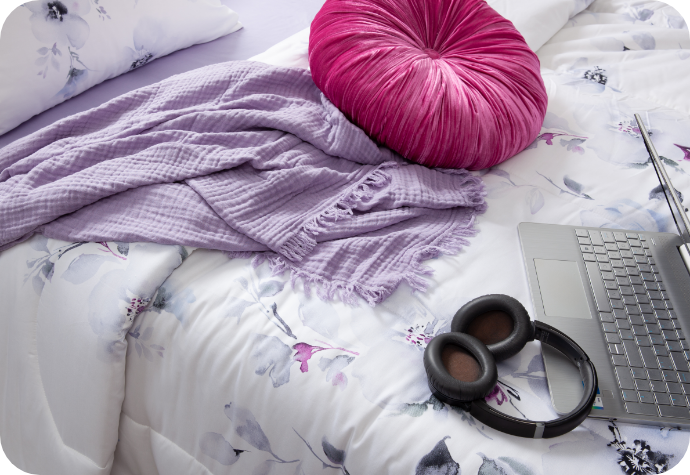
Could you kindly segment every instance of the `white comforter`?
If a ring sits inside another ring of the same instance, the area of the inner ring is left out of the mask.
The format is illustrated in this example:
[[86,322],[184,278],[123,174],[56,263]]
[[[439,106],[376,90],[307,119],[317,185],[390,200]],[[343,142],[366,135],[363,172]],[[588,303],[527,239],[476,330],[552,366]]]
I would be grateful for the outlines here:
[[[586,1],[551,1],[540,2],[533,10],[510,9],[511,2],[488,2],[513,21],[540,57],[550,105],[541,135],[526,151],[484,174],[489,206],[467,251],[428,263],[435,270],[428,293],[420,294],[404,286],[377,308],[323,302],[269,272],[265,264],[253,268],[250,260],[230,259],[220,252],[156,244],[68,243],[37,237],[0,254],[0,439],[9,458],[27,472],[46,474],[314,474],[325,473],[564,474],[657,473],[677,464],[688,448],[688,434],[665,428],[625,425],[589,420],[570,434],[551,440],[520,439],[487,428],[467,414],[431,399],[422,363],[423,347],[432,336],[448,330],[453,313],[471,298],[490,293],[510,294],[532,309],[517,234],[517,224],[523,221],[673,232],[672,221],[631,115],[640,111],[679,191],[690,190],[690,92],[690,39],[687,26],[674,10],[660,3],[599,0],[580,13]],[[499,366],[499,382],[492,402],[511,414],[532,419],[554,418],[537,342]],[[301,33],[256,58],[274,64],[306,66],[306,33]]]

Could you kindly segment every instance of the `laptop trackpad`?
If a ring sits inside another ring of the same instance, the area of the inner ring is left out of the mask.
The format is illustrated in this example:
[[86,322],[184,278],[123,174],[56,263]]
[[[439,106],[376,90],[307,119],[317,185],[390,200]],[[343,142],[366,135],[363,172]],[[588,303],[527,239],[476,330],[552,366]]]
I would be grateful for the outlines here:
[[547,316],[587,319],[592,318],[577,262],[571,261],[539,259],[534,260],[544,311]]

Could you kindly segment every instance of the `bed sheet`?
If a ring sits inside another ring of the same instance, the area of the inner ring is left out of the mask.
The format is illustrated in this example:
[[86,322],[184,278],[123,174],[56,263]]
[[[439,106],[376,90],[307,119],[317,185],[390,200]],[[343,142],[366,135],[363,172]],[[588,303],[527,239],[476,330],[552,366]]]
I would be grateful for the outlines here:
[[[468,300],[489,293],[508,293],[532,310],[517,235],[517,223],[525,221],[673,232],[671,219],[633,121],[632,112],[641,111],[678,190],[688,190],[690,99],[682,87],[690,71],[688,28],[674,10],[656,2],[596,1],[559,31],[538,52],[550,102],[544,128],[534,144],[514,158],[482,174],[488,190],[489,209],[478,222],[480,231],[463,253],[428,262],[434,272],[428,292],[419,293],[404,285],[377,308],[323,302],[281,276],[272,276],[265,264],[254,267],[250,259],[230,259],[218,252],[177,246],[115,243],[68,243],[37,237],[0,254],[0,269],[22,269],[0,274],[0,293],[17,296],[7,301],[0,340],[6,342],[0,384],[12,381],[23,388],[0,387],[3,445],[11,459],[38,473],[109,473],[120,474],[255,473],[409,473],[428,474],[657,473],[676,465],[688,447],[688,434],[671,429],[608,423],[589,419],[572,433],[550,440],[517,439],[484,426],[463,411],[440,403],[430,396],[422,363],[423,348],[432,336],[448,330],[453,313]],[[531,343],[517,356],[499,365],[499,382],[489,402],[512,415],[534,419],[553,418],[538,343]],[[258,57],[267,62],[305,64],[305,33]],[[131,325],[117,326],[115,314],[131,316]],[[76,364],[65,370],[65,361],[89,363],[88,375]],[[46,427],[45,434],[21,433],[29,426]],[[43,471],[39,464],[61,462],[57,470]],[[41,411],[8,411],[19,407],[41,407]],[[118,344],[126,332],[127,346]],[[101,430],[119,426],[118,432]]]

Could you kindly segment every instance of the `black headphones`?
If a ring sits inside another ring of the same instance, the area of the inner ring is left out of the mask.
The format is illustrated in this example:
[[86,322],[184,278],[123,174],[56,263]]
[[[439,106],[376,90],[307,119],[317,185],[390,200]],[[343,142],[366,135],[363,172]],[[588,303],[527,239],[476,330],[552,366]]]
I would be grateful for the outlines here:
[[[598,383],[595,367],[586,354],[573,340],[555,328],[538,321],[532,322],[523,305],[515,299],[506,295],[486,295],[470,301],[457,312],[451,324],[451,332],[438,335],[429,342],[424,354],[424,363],[427,374],[429,387],[436,398],[449,404],[460,407],[485,424],[504,433],[527,438],[552,438],[566,433],[578,426],[588,415],[595,399]],[[518,419],[495,410],[483,400],[495,387],[497,380],[496,362],[517,354],[527,342],[538,340],[561,352],[579,368],[584,384],[584,394],[578,406],[572,412],[550,421],[533,421]]]

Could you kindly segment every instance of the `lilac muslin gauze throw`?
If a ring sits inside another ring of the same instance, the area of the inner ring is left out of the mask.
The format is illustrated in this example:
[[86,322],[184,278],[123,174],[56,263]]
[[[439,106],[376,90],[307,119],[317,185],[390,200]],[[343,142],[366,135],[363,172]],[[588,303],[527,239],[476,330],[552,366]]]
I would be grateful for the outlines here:
[[385,299],[403,280],[418,289],[424,288],[427,269],[420,261],[445,253],[457,252],[474,232],[474,217],[485,210],[483,182],[465,170],[434,170],[410,163],[370,140],[323,96],[305,69],[275,68],[257,62],[228,62],[194,70],[123,95],[100,106],[55,123],[0,150],[0,251],[39,232],[49,237],[71,241],[156,242],[222,250],[233,256],[257,255],[267,258],[275,273],[291,270],[293,279],[302,279],[306,289],[314,283],[321,297],[355,301],[358,294],[372,305]]
[[493,166],[513,156],[532,143],[539,133],[546,113],[547,97],[537,57],[511,22],[500,15],[482,0],[327,0],[311,24],[309,44],[309,62],[314,81],[332,103],[374,139],[411,160],[430,166],[478,170]]

